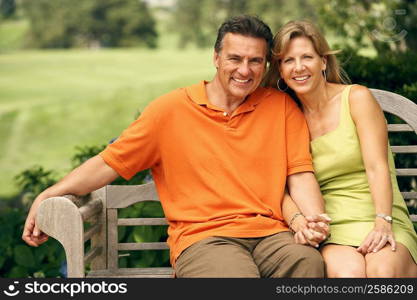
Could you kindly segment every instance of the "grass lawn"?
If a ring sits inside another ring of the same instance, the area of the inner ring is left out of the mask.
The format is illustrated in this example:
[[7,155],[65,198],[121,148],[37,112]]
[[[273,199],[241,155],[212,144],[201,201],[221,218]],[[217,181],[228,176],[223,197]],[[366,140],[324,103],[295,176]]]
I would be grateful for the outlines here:
[[1,53],[0,55],[0,197],[9,196],[16,192],[12,177],[23,170],[37,164],[57,171],[58,175],[62,175],[70,169],[70,160],[76,145],[94,145],[105,144],[121,132],[151,100],[175,88],[188,85],[203,79],[211,79],[214,73],[211,50],[177,50],[116,49],[112,50],[22,51]]
[[24,44],[24,38],[27,31],[29,27],[29,21],[20,19],[18,20],[0,20],[0,53],[5,52],[11,51],[22,48]]

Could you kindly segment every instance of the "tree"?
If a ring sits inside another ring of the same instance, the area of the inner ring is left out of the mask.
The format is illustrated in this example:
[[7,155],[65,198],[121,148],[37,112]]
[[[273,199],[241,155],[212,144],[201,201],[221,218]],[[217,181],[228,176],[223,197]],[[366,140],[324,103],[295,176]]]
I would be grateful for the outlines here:
[[335,36],[338,44],[355,50],[372,47],[379,53],[394,51],[417,50],[417,0],[322,0],[295,0],[291,1],[277,0],[178,0],[174,15],[175,29],[180,35],[180,46],[184,47],[188,44],[193,43],[200,47],[212,46],[218,26],[228,17],[239,14],[254,14],[260,16],[271,28],[274,33],[285,23],[294,19],[308,19],[319,25],[324,31],[331,33]]
[[105,46],[126,46],[143,45],[152,48],[156,47],[157,33],[155,28],[156,23],[149,11],[145,2],[136,0],[92,0],[87,10],[88,17],[85,30],[88,36],[90,41],[96,41]]
[[30,29],[30,44],[35,47],[46,48],[66,48],[80,46],[104,46],[108,47],[129,46],[137,46],[156,47],[157,35],[154,19],[150,13],[145,2],[138,0],[86,0],[82,1],[62,0],[39,0],[35,1],[29,0],[23,0],[23,8],[31,24]]
[[179,35],[179,46],[184,47],[190,44],[195,44],[199,47],[213,46],[219,25],[229,17],[242,14],[257,15],[270,26],[274,34],[280,26],[292,19],[308,18],[314,20],[316,17],[314,7],[302,0],[284,1],[286,0],[258,0],[254,1],[248,0],[203,0],[199,1],[191,0],[178,0],[175,9],[174,15],[175,29]]
[[417,50],[417,25],[415,21],[417,14],[416,0],[383,0],[379,1],[367,0],[363,1],[349,0],[313,0],[318,8],[319,19],[322,26],[332,31],[343,39],[341,43],[345,45],[348,44],[351,48],[358,49],[372,45],[379,54],[389,51]]
[[191,43],[195,43],[199,47],[204,47],[208,45],[207,37],[203,32],[202,27],[203,19],[202,21],[203,15],[201,5],[204,1],[178,0],[174,13],[174,24],[177,26],[171,26],[176,30],[179,35],[178,47],[181,48],[187,47],[186,46]]
[[31,46],[43,48],[66,48],[70,47],[75,43],[79,30],[74,26],[76,23],[73,12],[78,12],[81,17],[85,15],[80,8],[72,2],[67,0],[58,0],[54,1],[42,0],[34,1],[26,0],[22,2],[24,11],[30,22],[29,43]]
[[261,16],[264,21],[270,26],[274,35],[278,31],[281,26],[288,22],[292,20],[303,20],[307,19],[316,23],[317,17],[316,9],[311,1],[299,0],[288,1],[282,0],[258,0],[256,1],[250,1],[250,10],[255,14]]
[[417,17],[417,0],[408,0],[400,2],[398,6],[394,12],[394,21],[393,26],[394,25],[398,32],[405,30],[406,34],[404,37],[405,44],[406,42],[407,49],[414,52],[417,51],[417,25],[416,21]]
[[15,0],[0,0],[0,19],[4,18],[8,18],[12,17],[15,13],[16,9],[16,5]]

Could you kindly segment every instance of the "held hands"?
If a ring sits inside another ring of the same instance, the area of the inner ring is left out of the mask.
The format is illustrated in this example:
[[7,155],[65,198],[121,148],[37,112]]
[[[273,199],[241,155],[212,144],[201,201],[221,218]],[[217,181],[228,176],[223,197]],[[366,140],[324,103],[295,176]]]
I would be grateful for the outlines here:
[[391,250],[394,251],[396,250],[396,244],[392,230],[392,225],[384,220],[376,217],[374,228],[367,236],[361,244],[356,250],[364,255],[372,252],[374,253],[380,250],[384,247],[389,243],[391,246]]
[[309,216],[305,217],[302,215],[297,215],[290,223],[290,229],[295,232],[294,237],[296,243],[307,245],[310,245],[317,248],[321,242],[327,238],[329,234],[329,222],[332,220],[325,214],[321,214],[319,215]]

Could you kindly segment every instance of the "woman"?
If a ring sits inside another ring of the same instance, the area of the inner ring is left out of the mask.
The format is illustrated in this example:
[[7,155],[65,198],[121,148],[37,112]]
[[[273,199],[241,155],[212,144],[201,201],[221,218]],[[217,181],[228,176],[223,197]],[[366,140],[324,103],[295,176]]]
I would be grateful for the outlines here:
[[358,85],[347,85],[336,60],[335,51],[331,51],[325,39],[312,23],[301,21],[293,21],[286,24],[274,37],[274,56],[265,79],[265,85],[285,91],[298,101],[309,126],[313,161],[316,173],[326,205],[326,211],[332,220],[330,224],[330,236],[321,248],[321,252],[324,258],[328,277],[417,277],[417,236],[410,221],[406,205],[399,191],[396,180],[394,163],[388,144],[386,122],[382,111],[370,92],[366,87]]

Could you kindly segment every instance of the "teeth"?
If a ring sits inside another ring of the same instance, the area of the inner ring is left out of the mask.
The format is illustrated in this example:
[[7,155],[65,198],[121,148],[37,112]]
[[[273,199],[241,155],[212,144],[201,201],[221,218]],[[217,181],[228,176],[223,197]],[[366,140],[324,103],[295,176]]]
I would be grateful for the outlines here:
[[240,83],[245,83],[249,81],[249,79],[245,80],[241,80],[236,78],[233,78],[234,80]]
[[295,77],[294,79],[297,81],[301,81],[305,80],[310,76],[304,76],[302,77]]

